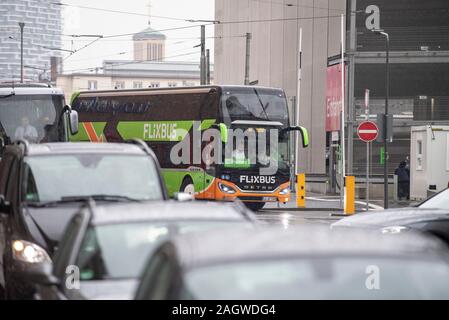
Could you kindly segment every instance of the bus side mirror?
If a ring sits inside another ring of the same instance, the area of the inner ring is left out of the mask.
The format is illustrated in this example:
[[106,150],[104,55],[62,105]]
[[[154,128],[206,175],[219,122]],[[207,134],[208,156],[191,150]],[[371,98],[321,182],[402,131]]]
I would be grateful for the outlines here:
[[299,126],[291,126],[281,131],[281,135],[283,136],[289,132],[294,131],[298,131],[301,133],[302,141],[303,148],[307,148],[309,145],[309,138],[308,131],[306,128]]
[[303,148],[307,148],[309,145],[309,136],[308,131],[307,129],[303,127],[299,127],[299,131],[301,132]]
[[70,129],[71,135],[75,135],[78,133],[79,129],[79,125],[78,112],[74,110],[70,110],[69,113],[69,119]]
[[212,125],[212,129],[213,128],[220,131],[220,134],[222,143],[227,143],[228,139],[228,129],[226,125],[227,124],[221,123],[220,124],[216,124]]

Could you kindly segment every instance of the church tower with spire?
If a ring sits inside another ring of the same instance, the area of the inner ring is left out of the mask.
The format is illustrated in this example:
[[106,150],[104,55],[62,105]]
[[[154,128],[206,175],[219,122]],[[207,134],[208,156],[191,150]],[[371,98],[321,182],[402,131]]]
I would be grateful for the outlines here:
[[141,32],[137,33],[133,36],[134,48],[134,60],[139,61],[164,61],[165,57],[165,48],[166,36],[159,31],[155,30],[151,27],[151,0],[150,0],[148,6],[148,14],[149,18],[148,23],[148,27]]

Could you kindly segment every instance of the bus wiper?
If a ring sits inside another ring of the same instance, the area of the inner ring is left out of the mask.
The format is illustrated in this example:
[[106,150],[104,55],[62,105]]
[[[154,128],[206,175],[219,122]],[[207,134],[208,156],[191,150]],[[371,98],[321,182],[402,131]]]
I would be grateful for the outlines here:
[[264,116],[265,114],[265,119],[268,120],[269,120],[268,114],[266,112],[266,108],[268,107],[269,103],[268,101],[265,107],[260,96],[257,90],[257,89],[254,88],[254,91],[256,94],[262,109]]
[[15,94],[13,91],[11,94],[0,96],[0,99],[7,98],[12,97],[10,96],[15,96]]

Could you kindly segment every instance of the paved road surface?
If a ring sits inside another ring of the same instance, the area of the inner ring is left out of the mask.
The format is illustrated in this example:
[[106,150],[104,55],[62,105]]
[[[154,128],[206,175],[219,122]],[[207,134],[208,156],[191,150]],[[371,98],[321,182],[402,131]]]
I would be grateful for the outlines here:
[[298,209],[296,206],[296,200],[294,196],[291,202],[284,204],[268,203],[263,210],[259,211],[257,215],[260,221],[272,224],[278,224],[282,225],[286,228],[291,225],[300,224],[329,224],[341,218],[330,216],[334,213],[341,213],[339,199],[335,198],[331,199],[327,198],[320,198],[314,197],[306,199],[306,209]]
[[[268,203],[263,210],[257,213],[259,220],[265,222],[272,224],[280,224],[286,227],[297,224],[326,224],[328,225],[342,218],[334,215],[342,215],[340,199],[338,196],[327,196],[310,194],[306,199],[306,209],[298,209],[296,206],[296,199],[294,194],[290,203],[278,205],[275,203]],[[366,210],[366,204],[362,201],[356,201],[356,212],[362,212]],[[381,200],[376,202],[370,203],[370,210],[379,210],[384,209],[378,204],[381,204]]]

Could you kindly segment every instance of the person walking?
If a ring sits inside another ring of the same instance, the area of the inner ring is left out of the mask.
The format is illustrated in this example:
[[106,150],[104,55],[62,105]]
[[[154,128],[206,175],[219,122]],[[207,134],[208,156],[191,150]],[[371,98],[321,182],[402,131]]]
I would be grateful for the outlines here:
[[395,173],[398,177],[398,196],[399,200],[403,200],[403,198],[410,199],[410,172],[408,168],[407,169],[407,165],[406,161],[402,161],[399,165],[397,169],[396,167]]

